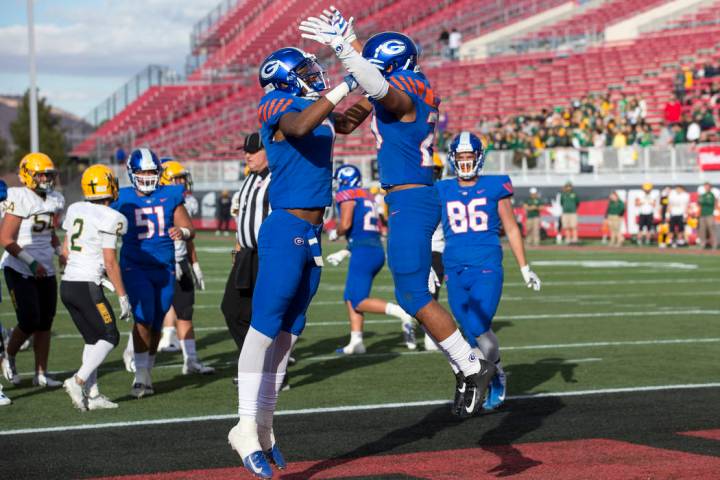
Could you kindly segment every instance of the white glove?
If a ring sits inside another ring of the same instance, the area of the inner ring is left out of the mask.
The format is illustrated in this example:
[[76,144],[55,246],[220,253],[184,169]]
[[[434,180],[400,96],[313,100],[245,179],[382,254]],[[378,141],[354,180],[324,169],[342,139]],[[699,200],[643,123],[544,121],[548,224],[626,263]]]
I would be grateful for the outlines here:
[[205,285],[203,273],[199,263],[195,261],[192,265],[196,287],[201,290],[205,290]]
[[128,322],[131,317],[131,306],[128,295],[119,296],[120,310],[121,308],[120,319]]
[[437,292],[441,285],[440,279],[434,269],[431,266],[428,282],[428,288],[430,293],[434,295]]
[[334,266],[338,266],[342,261],[350,255],[350,251],[343,249],[333,254],[327,255],[326,259],[330,264]]
[[346,47],[344,46],[345,42],[344,33],[340,27],[339,23],[333,24],[333,20],[322,14],[318,17],[309,17],[301,22],[299,28],[302,32],[301,37],[315,41],[323,45],[329,46],[333,48],[337,54],[341,53]]
[[541,287],[541,282],[538,276],[531,270],[529,265],[526,265],[520,269],[523,277],[524,282],[526,283],[527,287],[532,289],[536,291],[540,291]]
[[101,285],[101,286],[105,288],[111,292],[115,292],[115,288],[111,281],[106,277],[102,277],[100,281]]
[[328,237],[329,241],[336,241],[338,238],[337,230],[335,229],[331,229],[328,233]]
[[176,263],[175,269],[175,273],[176,281],[179,282],[181,281],[183,274],[181,267],[182,266],[178,263]]
[[347,20],[346,21],[341,12],[334,6],[329,6],[330,10],[323,10],[323,15],[331,20],[332,25],[336,26],[339,31],[342,32],[343,38],[347,43],[351,43],[358,39],[354,31],[353,24],[354,26],[354,16]]

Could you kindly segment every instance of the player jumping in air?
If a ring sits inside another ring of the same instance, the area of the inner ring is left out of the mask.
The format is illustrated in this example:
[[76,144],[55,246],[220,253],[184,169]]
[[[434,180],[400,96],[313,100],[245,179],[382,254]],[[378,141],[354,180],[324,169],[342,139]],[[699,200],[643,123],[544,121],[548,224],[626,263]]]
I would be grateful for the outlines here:
[[436,184],[442,206],[442,225],[446,244],[443,260],[450,306],[470,343],[476,344],[483,356],[496,365],[496,372],[491,381],[484,405],[485,409],[496,409],[505,400],[506,378],[500,362],[499,344],[491,325],[501,297],[503,283],[502,250],[499,237],[501,226],[507,235],[510,247],[521,270],[522,276],[528,287],[539,292],[541,284],[539,278],[530,268],[526,260],[522,236],[515,219],[510,197],[514,194],[509,176],[480,176],[484,160],[484,152],[480,139],[472,133],[462,131],[450,145],[449,160],[457,175],[456,179],[445,179]]
[[345,288],[344,299],[347,304],[351,327],[351,335],[350,342],[336,351],[341,354],[361,354],[366,352],[363,342],[364,313],[383,313],[401,319],[405,345],[413,351],[416,347],[413,319],[396,304],[377,298],[370,298],[370,293],[373,281],[385,263],[385,253],[380,237],[376,207],[368,191],[362,188],[362,177],[358,168],[352,165],[343,165],[335,171],[335,179],[337,187],[336,199],[340,212],[338,224],[334,237],[346,235],[349,247],[326,257],[329,263],[337,265],[345,258],[351,255]]
[[395,32],[386,32],[373,35],[360,50],[348,38],[356,40],[351,24],[336,9],[325,13],[318,18],[311,17],[300,24],[302,36],[332,48],[347,72],[352,75],[370,99],[360,101],[359,106],[374,109],[372,128],[377,140],[379,173],[382,186],[387,192],[386,201],[389,207],[388,265],[393,276],[397,301],[402,309],[419,320],[446,355],[454,372],[462,373],[456,386],[452,412],[456,415],[466,417],[479,411],[484,393],[495,372],[495,364],[477,356],[460,332],[449,312],[433,299],[428,287],[431,264],[431,238],[440,220],[440,203],[433,179],[433,145],[439,103],[429,82],[419,71],[417,47],[408,36]]

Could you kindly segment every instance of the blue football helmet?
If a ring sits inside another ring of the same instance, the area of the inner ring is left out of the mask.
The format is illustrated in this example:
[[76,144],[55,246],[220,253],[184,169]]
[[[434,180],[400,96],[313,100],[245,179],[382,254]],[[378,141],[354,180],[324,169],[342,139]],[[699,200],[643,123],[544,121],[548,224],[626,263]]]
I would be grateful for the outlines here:
[[7,199],[8,193],[8,188],[6,183],[4,180],[0,180],[0,202],[1,202]]
[[[468,180],[478,176],[484,164],[484,149],[481,140],[471,132],[463,131],[454,138],[449,147],[449,162],[453,167],[457,176],[461,179]],[[456,154],[470,152],[474,154],[473,160],[458,160]]]
[[343,164],[335,171],[334,180],[336,181],[338,190],[341,191],[347,189],[360,187],[362,184],[362,176],[360,171],[355,165]]
[[[156,190],[163,167],[157,155],[148,148],[139,148],[132,152],[127,161],[126,165],[131,183],[137,190],[143,193],[150,193]],[[139,175],[138,172],[150,172],[150,174]]]
[[319,97],[319,93],[329,87],[326,72],[321,65],[316,62],[316,57],[297,48],[287,47],[276,51],[266,58],[262,63],[259,70],[259,81],[262,88],[267,92],[278,90],[298,96]]
[[378,68],[385,77],[396,71],[403,70],[407,70],[416,71],[419,52],[418,48],[411,38],[401,33],[395,32],[383,32],[371,36],[366,42],[362,51],[362,56]]

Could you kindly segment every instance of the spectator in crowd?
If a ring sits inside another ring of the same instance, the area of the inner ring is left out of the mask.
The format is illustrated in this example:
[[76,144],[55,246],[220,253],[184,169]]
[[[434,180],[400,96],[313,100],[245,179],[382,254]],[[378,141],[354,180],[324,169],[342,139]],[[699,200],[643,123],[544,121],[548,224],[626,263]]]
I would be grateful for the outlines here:
[[658,134],[656,142],[656,145],[660,147],[668,147],[672,146],[673,142],[673,134],[671,130],[665,122],[661,122],[659,127]]
[[683,71],[679,70],[676,74],[674,80],[673,85],[675,96],[680,100],[678,101],[683,102],[685,95],[686,90],[685,89],[685,75]]
[[699,142],[701,135],[701,129],[698,116],[695,116],[692,122],[688,125],[686,133],[686,139],[688,143],[695,143]]
[[669,192],[668,199],[669,231],[671,245],[674,249],[679,245],[681,246],[686,244],[685,233],[685,223],[690,199],[689,195],[682,186],[679,185]]
[[231,212],[231,205],[232,201],[228,190],[223,190],[217,201],[216,208],[216,216],[218,223],[218,227],[215,233],[218,237],[222,231],[224,236],[229,236]]
[[462,43],[462,34],[455,28],[453,28],[451,33],[449,34],[448,43],[449,50],[451,59],[456,60],[459,58],[459,53]]
[[449,51],[448,47],[449,39],[449,32],[444,27],[438,38],[440,45],[441,49],[441,53],[443,57],[449,57]]
[[524,202],[524,207],[526,211],[526,231],[527,229],[526,240],[528,245],[537,246],[540,244],[541,213],[542,201],[540,198],[537,188],[533,187],[529,189],[530,197]]
[[610,237],[609,242],[609,247],[621,247],[624,241],[624,236],[622,233],[622,227],[625,210],[625,205],[616,192],[614,191],[610,193],[608,205],[606,212],[606,216],[608,223],[608,228]]
[[700,207],[700,213],[698,233],[698,244],[701,248],[712,249],[717,249],[716,226],[714,212],[716,208],[720,208],[720,204],[718,199],[713,192],[711,184],[707,182],[703,185],[703,190],[698,197],[698,203]]
[[677,95],[665,104],[663,111],[664,111],[664,120],[667,124],[671,126],[680,122],[682,113],[682,105]]
[[642,187],[642,194],[635,200],[635,204],[639,211],[638,224],[638,229],[637,241],[638,245],[644,244],[647,245],[650,243],[653,232],[654,222],[654,216],[656,205],[656,200],[652,193],[653,185],[650,183],[644,183]]
[[563,234],[567,244],[578,244],[578,217],[577,212],[580,202],[577,194],[573,189],[572,182],[567,182],[564,187],[560,197],[560,202],[562,210],[561,222],[562,226]]

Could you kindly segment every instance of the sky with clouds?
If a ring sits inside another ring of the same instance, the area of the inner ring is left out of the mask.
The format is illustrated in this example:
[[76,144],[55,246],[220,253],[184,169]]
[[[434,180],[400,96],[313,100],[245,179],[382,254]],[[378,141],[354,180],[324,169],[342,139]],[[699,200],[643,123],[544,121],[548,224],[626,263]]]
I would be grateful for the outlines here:
[[[183,73],[185,60],[190,48],[190,35],[193,25],[217,5],[221,0],[35,0],[35,26],[38,80],[41,95],[47,97],[50,103],[82,117],[148,64],[168,65]],[[28,56],[26,0],[0,0],[0,94],[22,94],[28,87]]]

